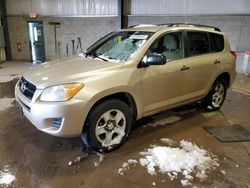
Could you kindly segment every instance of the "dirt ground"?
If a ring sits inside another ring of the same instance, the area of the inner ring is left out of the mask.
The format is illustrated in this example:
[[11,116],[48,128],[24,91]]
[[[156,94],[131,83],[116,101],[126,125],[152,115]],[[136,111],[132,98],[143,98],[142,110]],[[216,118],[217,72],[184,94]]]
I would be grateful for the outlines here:
[[[217,112],[206,112],[195,105],[191,105],[158,114],[138,121],[127,142],[121,147],[113,152],[104,154],[104,158],[94,154],[84,159],[72,166],[68,166],[68,162],[73,160],[77,157],[87,156],[81,149],[81,142],[80,138],[70,138],[72,139],[58,138],[47,135],[35,129],[33,125],[16,109],[14,100],[9,108],[0,109],[0,174],[5,171],[11,173],[16,179],[10,184],[0,184],[0,187],[8,187],[65,188],[69,187],[104,188],[125,188],[130,187],[137,188],[160,187],[183,187],[179,179],[170,181],[166,174],[150,175],[145,168],[138,164],[134,166],[123,175],[118,175],[118,170],[124,162],[130,159],[138,159],[142,156],[138,153],[153,145],[162,145],[161,138],[169,138],[177,142],[183,139],[190,140],[194,143],[214,154],[218,157],[220,166],[208,174],[208,178],[202,182],[195,178],[192,182],[192,187],[211,187],[215,188],[228,187],[243,187],[250,188],[250,142],[222,143],[203,129],[203,126],[210,125],[227,126],[231,124],[240,124],[250,131],[250,78],[243,75],[238,75],[236,82],[228,92],[227,98],[221,110]],[[12,79],[17,75],[12,75],[11,79],[6,79],[9,75],[5,75],[4,82],[0,83],[0,98],[14,98],[13,90],[17,79]],[[0,69],[0,73],[3,73],[3,69]]]

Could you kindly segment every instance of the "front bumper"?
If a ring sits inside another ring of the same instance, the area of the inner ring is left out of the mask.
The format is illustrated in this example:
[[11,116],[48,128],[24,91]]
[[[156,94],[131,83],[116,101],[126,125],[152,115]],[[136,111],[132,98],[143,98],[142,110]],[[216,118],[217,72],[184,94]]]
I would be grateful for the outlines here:
[[[47,102],[39,100],[42,90],[36,90],[32,99],[31,100],[22,94],[18,85],[18,83],[15,88],[15,97],[17,102],[20,106],[23,113],[30,122],[39,130],[54,136],[65,137],[71,137],[78,136],[81,134],[84,122],[88,113],[87,106],[87,101],[75,99],[73,98],[68,101],[60,102]],[[55,126],[54,123],[56,120],[60,120],[59,125]]]

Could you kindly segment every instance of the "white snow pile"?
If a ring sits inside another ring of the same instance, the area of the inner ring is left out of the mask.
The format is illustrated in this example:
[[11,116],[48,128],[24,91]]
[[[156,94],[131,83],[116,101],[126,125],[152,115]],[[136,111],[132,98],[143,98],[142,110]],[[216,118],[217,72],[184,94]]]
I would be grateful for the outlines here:
[[[191,185],[192,178],[198,178],[201,182],[207,178],[207,172],[213,170],[219,166],[218,159],[217,157],[209,153],[204,149],[200,148],[196,145],[189,141],[181,140],[180,143],[180,147],[176,147],[156,146],[150,148],[146,150],[146,151],[139,153],[145,157],[139,159],[141,165],[147,168],[149,174],[153,175],[157,175],[157,173],[167,174],[171,181],[178,178],[178,174],[182,178],[181,183],[185,186]],[[170,140],[164,140],[170,143]]]
[[100,160],[96,161],[97,160],[93,161],[95,167],[101,166],[100,165],[104,159],[104,155],[100,153],[96,153],[99,158],[99,159]]
[[13,107],[12,103],[14,100],[14,98],[0,98],[0,111],[2,111],[6,109],[11,107],[12,105]]
[[139,162],[138,161],[134,159],[131,159],[127,160],[127,161],[123,163],[122,167],[118,169],[118,174],[123,175],[124,175],[125,172],[131,168],[131,166],[137,166],[135,165]]
[[15,180],[15,176],[14,175],[10,173],[8,169],[3,169],[5,170],[0,171],[0,188],[2,184],[3,185],[9,185]]

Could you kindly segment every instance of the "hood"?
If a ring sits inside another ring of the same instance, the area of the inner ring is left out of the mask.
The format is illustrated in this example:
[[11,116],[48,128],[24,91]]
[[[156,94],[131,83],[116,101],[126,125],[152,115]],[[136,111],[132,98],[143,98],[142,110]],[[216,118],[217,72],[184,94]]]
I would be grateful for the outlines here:
[[96,76],[103,76],[114,71],[118,71],[122,67],[123,63],[107,62],[100,60],[82,57],[69,57],[71,58],[66,58],[48,62],[38,66],[25,73],[24,73],[23,77],[28,81],[35,85],[39,89],[43,89],[49,86],[51,86],[66,83],[83,82],[85,79]]

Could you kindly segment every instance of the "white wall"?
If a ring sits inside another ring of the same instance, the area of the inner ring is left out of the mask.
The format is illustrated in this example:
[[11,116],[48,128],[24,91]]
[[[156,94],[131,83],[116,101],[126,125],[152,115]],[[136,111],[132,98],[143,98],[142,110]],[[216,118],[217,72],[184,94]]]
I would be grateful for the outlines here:
[[88,15],[86,16],[95,15],[118,15],[117,0],[6,0],[6,7],[8,15],[29,15],[30,12],[33,11],[37,13],[37,15],[44,16],[71,16]]
[[130,15],[159,15],[180,14],[192,14],[190,15],[197,14],[234,14],[250,14],[250,0],[130,0],[130,8],[131,6]]

